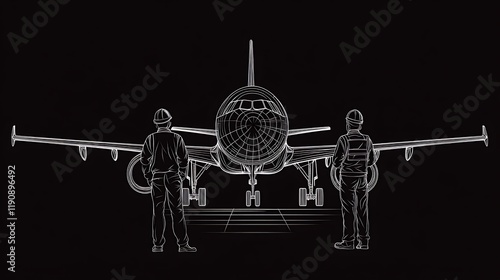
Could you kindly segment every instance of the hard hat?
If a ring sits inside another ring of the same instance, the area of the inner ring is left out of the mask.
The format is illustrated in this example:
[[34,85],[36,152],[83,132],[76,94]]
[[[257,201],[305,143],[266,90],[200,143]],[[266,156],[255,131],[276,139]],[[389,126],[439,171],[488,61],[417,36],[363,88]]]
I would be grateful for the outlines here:
[[156,124],[162,124],[166,123],[172,119],[172,117],[168,110],[161,108],[155,112],[153,122]]
[[349,111],[346,116],[346,120],[348,124],[355,124],[359,125],[363,123],[363,117],[360,111],[356,109],[353,109]]

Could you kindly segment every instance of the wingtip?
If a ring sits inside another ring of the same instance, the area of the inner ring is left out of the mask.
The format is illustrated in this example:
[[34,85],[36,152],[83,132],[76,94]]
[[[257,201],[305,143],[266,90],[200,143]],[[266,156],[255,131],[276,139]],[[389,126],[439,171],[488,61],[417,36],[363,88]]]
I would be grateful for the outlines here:
[[14,147],[16,139],[16,126],[14,125],[12,126],[11,135],[11,143],[12,147]]
[[487,131],[485,125],[482,125],[482,135],[484,138],[484,142],[486,147],[488,147],[489,141],[489,139]]

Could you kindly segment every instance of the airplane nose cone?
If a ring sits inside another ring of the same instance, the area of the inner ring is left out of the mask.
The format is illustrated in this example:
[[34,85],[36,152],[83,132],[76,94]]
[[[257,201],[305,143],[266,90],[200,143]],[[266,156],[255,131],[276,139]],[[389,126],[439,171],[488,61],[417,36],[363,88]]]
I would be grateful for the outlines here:
[[246,127],[247,134],[249,138],[253,139],[257,138],[260,134],[262,126],[261,122],[257,117],[253,116],[247,119],[244,125],[245,129]]

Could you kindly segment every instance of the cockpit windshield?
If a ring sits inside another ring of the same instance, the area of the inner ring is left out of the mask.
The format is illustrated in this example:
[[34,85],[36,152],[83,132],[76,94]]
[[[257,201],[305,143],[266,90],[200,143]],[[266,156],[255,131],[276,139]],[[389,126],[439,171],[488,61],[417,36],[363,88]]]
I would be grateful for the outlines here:
[[253,106],[252,101],[248,100],[240,100],[240,104],[239,108],[243,110],[251,110]]
[[245,111],[250,110],[256,110],[258,110],[256,111],[268,109],[267,110],[279,113],[279,110],[275,103],[271,101],[260,99],[256,100],[252,100],[242,99],[241,100],[237,100],[233,101],[228,104],[224,113],[225,114],[226,114],[238,109]]
[[259,110],[266,109],[265,102],[264,100],[257,100],[253,101],[253,107],[255,110]]

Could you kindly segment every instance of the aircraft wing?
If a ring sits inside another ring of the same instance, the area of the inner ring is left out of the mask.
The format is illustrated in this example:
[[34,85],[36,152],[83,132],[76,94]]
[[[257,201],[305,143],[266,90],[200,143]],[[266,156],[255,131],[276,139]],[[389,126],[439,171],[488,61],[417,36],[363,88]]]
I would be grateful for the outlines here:
[[[87,148],[93,148],[110,150],[112,158],[116,161],[118,157],[118,151],[123,151],[139,153],[142,151],[143,144],[135,144],[112,142],[108,142],[84,140],[54,138],[40,137],[17,135],[15,126],[13,125],[11,135],[11,143],[13,147],[16,142],[26,142],[72,146],[78,147],[79,153],[83,160],[86,160],[87,156]],[[192,160],[213,165],[218,165],[211,155],[211,153],[214,148],[210,147],[192,146],[186,146],[187,151],[188,149],[189,160]]]
[[294,129],[290,129],[288,133],[288,136],[292,136],[297,135],[310,133],[317,132],[326,131],[330,130],[330,128],[329,126],[325,126],[323,127],[318,127],[306,128]]
[[336,145],[323,145],[319,146],[307,146],[293,147],[289,147],[289,152],[292,156],[286,161],[285,166],[289,166],[305,162],[318,160],[321,159],[327,159],[333,157]]
[[177,127],[175,126],[170,129],[173,131],[184,132],[188,132],[190,133],[206,135],[211,136],[216,136],[216,133],[214,129],[205,129],[199,128],[181,127]]
[[[218,164],[212,155],[215,151],[216,147],[200,146],[186,146],[189,155],[189,159],[198,162],[218,166]],[[213,129],[194,128],[188,127],[181,127],[175,126],[171,128],[172,131],[181,132],[185,132],[204,135],[212,136],[216,136],[216,131]]]
[[[381,143],[373,144],[374,149],[377,153],[383,151],[401,149],[405,149],[405,155],[406,161],[410,159],[413,153],[413,148],[418,147],[449,144],[475,142],[482,141],[488,147],[488,135],[485,126],[482,126],[482,135],[478,136],[473,136],[448,138],[421,140],[396,142]],[[292,155],[287,158],[286,166],[294,165],[305,162],[323,159],[327,159],[333,157],[336,145],[323,145],[321,146],[289,147],[289,153]]]
[[[175,126],[170,130],[180,132],[185,132],[204,135],[215,136],[217,132],[213,129],[192,128],[188,127],[179,127]],[[303,128],[297,129],[290,129],[288,133],[288,136],[292,136],[296,135],[305,134],[316,132],[326,131],[330,130],[330,127],[326,126],[322,127]]]
[[482,129],[482,135],[478,136],[459,137],[451,138],[432,139],[422,140],[407,141],[397,142],[381,143],[372,145],[376,151],[380,151],[400,149],[405,149],[405,155],[406,161],[410,159],[413,153],[413,148],[418,147],[449,144],[461,143],[476,142],[480,141],[485,143],[486,146],[488,146],[488,136],[487,131],[485,126],[483,124]]
[[143,144],[134,144],[111,142],[94,141],[86,140],[65,139],[57,138],[40,137],[28,136],[17,135],[15,126],[13,125],[11,135],[11,145],[14,146],[16,141],[23,142],[28,142],[50,144],[70,146],[78,147],[79,153],[83,160],[86,160],[87,156],[87,148],[91,148],[106,149],[111,151],[112,158],[116,161],[118,157],[118,151],[124,151],[140,153],[142,149]]
[[188,150],[189,160],[212,165],[216,166],[220,166],[218,164],[212,156],[212,155],[215,151],[216,147],[198,146],[186,146],[187,150]]

